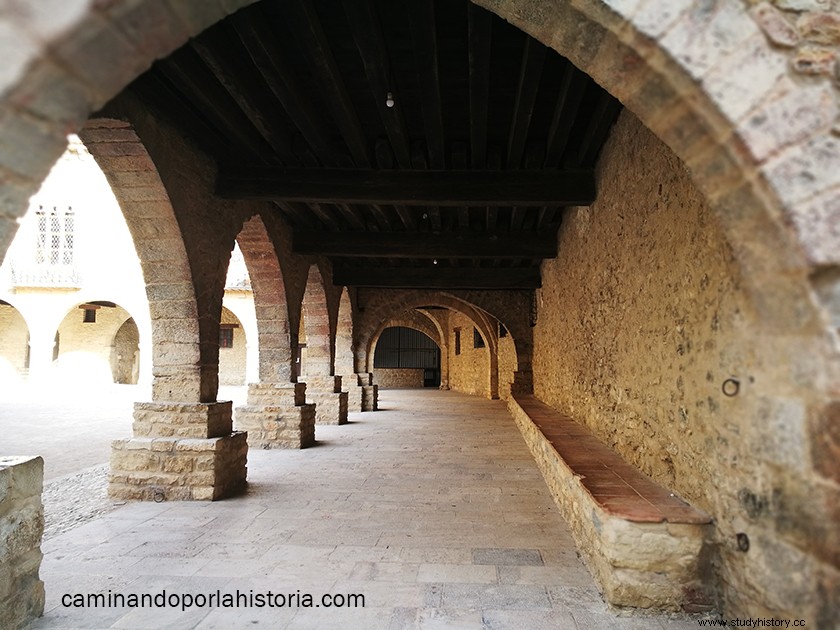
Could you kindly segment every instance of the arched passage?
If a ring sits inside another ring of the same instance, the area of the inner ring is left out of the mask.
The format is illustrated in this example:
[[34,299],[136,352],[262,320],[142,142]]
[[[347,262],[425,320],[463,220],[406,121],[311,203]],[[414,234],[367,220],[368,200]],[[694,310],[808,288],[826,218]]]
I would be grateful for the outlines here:
[[247,334],[241,321],[230,309],[223,307],[220,325],[219,344],[219,377],[220,385],[240,386],[245,384],[246,380],[247,350]]
[[301,357],[301,371],[305,381],[307,377],[327,377],[333,375],[333,347],[331,341],[329,315],[322,275],[317,265],[311,265],[309,271],[302,304],[302,327],[306,336],[306,345]]
[[107,178],[123,212],[141,263],[152,322],[152,395],[155,400],[177,400],[198,401],[207,398],[210,389],[215,400],[216,378],[202,386],[201,353],[197,308],[189,263],[180,230],[167,192],[143,143],[128,123],[106,119],[98,119],[89,122],[79,135]]
[[275,250],[260,216],[254,216],[245,222],[237,238],[250,277],[259,336],[258,350],[259,354],[259,382],[264,383],[289,383],[294,381],[296,376],[290,341],[288,305],[282,271]]
[[0,362],[0,378],[6,387],[10,387],[20,383],[28,370],[29,364],[29,328],[23,316],[15,306],[8,301],[0,300]]
[[439,387],[440,380],[441,346],[431,335],[435,334],[433,326],[410,320],[403,326],[401,321],[389,322],[378,335],[373,345],[373,355],[374,377],[380,389],[385,388],[410,388]]
[[135,322],[124,308],[110,301],[89,301],[78,304],[67,312],[56,330],[57,345],[54,349],[55,357],[52,378],[54,384],[97,385],[119,382],[120,374],[127,372],[130,378],[135,371],[135,361],[139,361],[139,333],[135,325],[133,338],[128,337],[127,330],[118,335],[128,321]]
[[[813,467],[818,479],[806,494],[823,509],[837,502],[836,467],[831,465],[837,446],[827,431],[836,415],[836,336],[817,300],[836,312],[837,247],[829,247],[831,230],[824,228],[836,209],[837,140],[828,132],[837,114],[836,98],[829,92],[829,105],[803,125],[785,125],[786,112],[821,100],[812,98],[815,82],[802,86],[788,75],[787,57],[769,44],[739,2],[673,4],[665,1],[613,3],[581,0],[571,3],[512,0],[484,0],[483,4],[566,55],[616,95],[688,164],[722,221],[727,237],[736,250],[754,305],[784,356],[798,356],[794,380],[808,383],[806,396],[794,391],[785,397],[804,406],[802,423],[808,426],[809,457],[805,457],[806,477]],[[73,9],[47,20],[36,15],[12,14],[23,39],[32,38],[31,46],[19,46],[2,84],[9,131],[3,137],[32,148],[21,161],[16,150],[2,162],[9,210],[0,217],[0,241],[7,245],[23,201],[58,154],[66,128],[75,128],[150,63],[244,2],[206,2],[202,10],[145,3],[118,14],[106,9]],[[158,38],[148,39],[132,25],[146,23],[172,24]],[[829,540],[826,557],[835,557],[836,541],[832,536],[811,536],[816,540]],[[110,53],[94,55],[95,63],[88,63],[91,49]]]

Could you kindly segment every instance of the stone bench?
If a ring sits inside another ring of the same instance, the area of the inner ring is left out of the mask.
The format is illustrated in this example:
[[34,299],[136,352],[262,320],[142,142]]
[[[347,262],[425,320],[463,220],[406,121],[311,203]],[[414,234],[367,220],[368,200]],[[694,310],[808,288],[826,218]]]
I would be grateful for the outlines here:
[[590,433],[588,429],[529,395],[516,395],[509,400],[509,408],[532,453],[563,516],[569,525],[580,553],[607,601],[612,605],[698,612],[710,610],[712,602],[704,578],[708,572],[707,543],[712,525],[708,514],[689,505],[674,493],[646,476]]

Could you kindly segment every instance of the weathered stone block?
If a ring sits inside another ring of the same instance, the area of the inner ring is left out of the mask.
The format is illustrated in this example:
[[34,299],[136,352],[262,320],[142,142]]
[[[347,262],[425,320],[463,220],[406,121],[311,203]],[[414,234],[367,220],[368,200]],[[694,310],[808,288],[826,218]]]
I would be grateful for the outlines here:
[[40,549],[44,520],[41,493],[43,482],[43,460],[39,457],[0,457],[0,628],[22,628],[31,620],[43,614],[45,598],[43,584],[38,575],[42,555]]
[[236,409],[236,429],[248,432],[248,446],[266,449],[275,448],[306,448],[313,445],[315,441],[314,427],[315,423],[315,405],[307,404],[292,406],[262,406],[250,404]]
[[228,435],[232,430],[232,402],[199,403],[135,402],[133,430],[136,436],[174,436],[188,438],[210,438]]
[[246,485],[247,463],[247,433],[236,432],[226,436],[203,439],[190,438],[186,439],[156,440],[140,439],[140,443],[128,446],[133,440],[120,440],[113,443],[111,470],[109,477],[109,495],[116,498],[140,500],[215,500],[243,491]]
[[316,424],[333,425],[341,425],[347,423],[348,419],[348,394],[345,392],[325,392],[324,391],[308,391],[308,397],[315,403],[316,417]]

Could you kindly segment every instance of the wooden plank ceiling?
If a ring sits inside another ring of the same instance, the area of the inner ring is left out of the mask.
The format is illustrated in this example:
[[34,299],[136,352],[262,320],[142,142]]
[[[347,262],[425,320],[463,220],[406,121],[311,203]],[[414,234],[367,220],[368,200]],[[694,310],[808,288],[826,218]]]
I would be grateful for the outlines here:
[[216,159],[219,166],[218,194],[231,198],[271,200],[292,228],[295,251],[330,257],[336,283],[350,286],[517,289],[538,287],[540,260],[554,256],[563,207],[590,204],[595,198],[593,167],[621,105],[566,60],[512,26],[464,0],[262,0],[209,29],[135,80],[130,89]]

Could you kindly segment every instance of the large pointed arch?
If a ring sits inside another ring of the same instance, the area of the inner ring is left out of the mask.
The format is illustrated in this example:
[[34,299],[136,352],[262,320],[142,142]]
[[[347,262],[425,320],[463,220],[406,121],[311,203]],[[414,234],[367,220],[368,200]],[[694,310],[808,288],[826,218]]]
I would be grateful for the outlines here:
[[96,119],[89,122],[79,135],[108,180],[122,210],[137,251],[144,277],[152,324],[152,395],[154,400],[173,400],[198,401],[208,399],[210,389],[215,400],[215,381],[208,384],[202,369],[202,357],[197,305],[191,270],[180,228],[167,191],[145,146],[129,123],[111,119]]
[[259,339],[259,380],[263,383],[288,383],[295,381],[294,364],[289,333],[289,314],[283,275],[276,252],[261,217],[255,216],[246,221],[237,239],[245,261],[252,287]]
[[301,361],[302,365],[301,370],[303,376],[325,377],[334,374],[333,365],[334,352],[331,340],[329,314],[322,273],[317,265],[313,263],[309,270],[302,305],[302,313],[303,327],[306,337],[306,346]]

